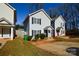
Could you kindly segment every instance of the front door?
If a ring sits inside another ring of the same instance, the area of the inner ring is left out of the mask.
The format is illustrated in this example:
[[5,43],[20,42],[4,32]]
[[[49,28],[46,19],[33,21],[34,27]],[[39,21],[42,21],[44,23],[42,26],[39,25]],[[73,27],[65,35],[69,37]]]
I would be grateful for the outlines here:
[[48,36],[48,31],[46,30],[44,30],[44,32],[46,35],[47,38]]
[[48,30],[48,37],[51,37],[51,30]]
[[44,30],[44,32],[46,35],[46,37],[51,37],[52,35],[51,34],[51,30]]

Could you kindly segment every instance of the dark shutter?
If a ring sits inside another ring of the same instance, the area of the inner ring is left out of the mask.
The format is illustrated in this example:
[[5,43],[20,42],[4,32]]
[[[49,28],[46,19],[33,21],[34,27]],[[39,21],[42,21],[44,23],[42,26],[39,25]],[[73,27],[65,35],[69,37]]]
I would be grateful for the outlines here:
[[3,26],[2,28],[2,38],[3,36]]
[[41,24],[41,18],[40,20],[40,26]]
[[32,31],[32,37],[33,35],[33,29]]

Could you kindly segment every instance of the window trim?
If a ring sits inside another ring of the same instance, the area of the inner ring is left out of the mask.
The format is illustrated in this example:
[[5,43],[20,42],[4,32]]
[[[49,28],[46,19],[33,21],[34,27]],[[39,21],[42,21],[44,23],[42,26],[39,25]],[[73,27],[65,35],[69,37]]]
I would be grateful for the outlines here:
[[41,34],[41,30],[32,30],[32,36],[34,36],[38,34]]
[[38,18],[32,17],[32,24],[40,24],[41,26],[41,18]]

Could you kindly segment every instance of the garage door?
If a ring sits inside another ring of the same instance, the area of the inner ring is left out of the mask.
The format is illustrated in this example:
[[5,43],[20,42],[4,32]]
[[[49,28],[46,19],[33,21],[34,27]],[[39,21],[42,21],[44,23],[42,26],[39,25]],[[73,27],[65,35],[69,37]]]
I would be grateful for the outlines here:
[[6,38],[10,38],[11,35],[10,28],[3,28],[3,37]]

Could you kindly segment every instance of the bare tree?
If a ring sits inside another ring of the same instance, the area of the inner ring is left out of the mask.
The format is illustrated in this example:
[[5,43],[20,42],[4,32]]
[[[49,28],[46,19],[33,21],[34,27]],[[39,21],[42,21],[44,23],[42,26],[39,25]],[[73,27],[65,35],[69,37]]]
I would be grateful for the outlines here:
[[44,8],[44,4],[42,3],[30,3],[29,5],[28,3],[28,8],[30,13],[40,9]]
[[[65,18],[67,23],[71,25],[69,25],[70,27],[69,26],[70,30],[78,28],[77,27],[78,22],[77,24],[78,17],[78,13],[79,13],[76,7],[76,5],[71,3],[72,4],[64,4],[62,5],[64,6],[60,7],[64,12],[64,18]],[[77,3],[77,5],[78,5],[78,4]]]
[[53,18],[56,17],[58,14],[58,12],[57,8],[49,8],[48,11],[48,13],[52,19]]

